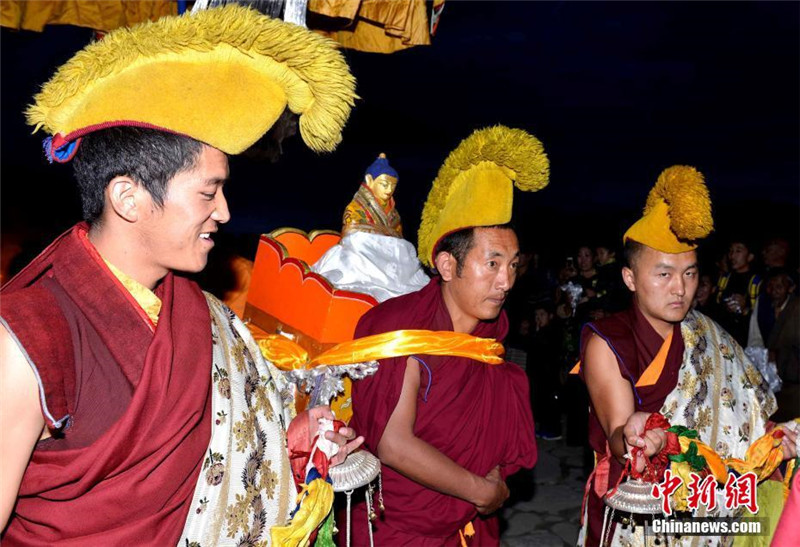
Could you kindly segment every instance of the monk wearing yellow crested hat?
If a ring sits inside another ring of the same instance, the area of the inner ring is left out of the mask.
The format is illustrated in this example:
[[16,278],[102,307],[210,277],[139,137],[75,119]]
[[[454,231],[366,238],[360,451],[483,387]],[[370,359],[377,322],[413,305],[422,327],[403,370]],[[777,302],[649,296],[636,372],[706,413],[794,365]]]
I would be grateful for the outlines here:
[[[491,366],[466,355],[432,356],[422,351],[412,357],[383,358],[376,374],[353,385],[353,427],[365,436],[365,446],[381,457],[384,515],[373,523],[375,545],[412,545],[431,546],[468,544],[488,547],[499,544],[499,524],[496,513],[510,494],[504,480],[521,468],[532,468],[537,456],[526,374],[516,365],[505,361]],[[503,304],[515,281],[519,257],[518,241],[511,222],[514,189],[532,191],[542,189],[549,181],[549,163],[541,142],[523,130],[497,126],[475,131],[451,153],[440,170],[424,206],[418,238],[420,262],[435,269],[436,275],[423,289],[388,300],[363,315],[356,329],[356,338],[403,329],[419,329],[465,333],[502,342],[509,330]],[[353,545],[370,545],[366,527],[353,527]]]
[[[239,154],[265,134],[286,108],[299,115],[300,134],[312,149],[326,152],[335,149],[354,100],[354,81],[343,58],[328,41],[300,27],[264,17],[256,11],[233,5],[117,30],[73,56],[41,90],[28,112],[29,123],[50,133],[44,145],[50,161],[73,161],[86,220],[66,232],[3,288],[0,327],[0,455],[3,479],[0,489],[0,525],[3,546],[98,545],[267,545],[272,531],[285,525],[295,504],[295,489],[287,451],[287,436],[296,438],[298,451],[308,450],[316,418],[333,416],[322,406],[295,417],[285,379],[263,359],[247,328],[225,306],[181,273],[203,270],[216,232],[231,217],[223,191],[228,175],[228,154]],[[359,444],[351,430],[343,428],[325,435],[342,447],[334,463]]]
[[[590,394],[589,441],[596,455],[596,468],[587,485],[585,510],[579,544],[591,546],[604,545],[645,545],[644,526],[621,525],[619,514],[604,524],[604,497],[622,478],[627,454],[639,449],[633,472],[642,472],[646,457],[667,464],[668,437],[664,425],[682,426],[697,431],[697,437],[710,445],[722,459],[744,456],[749,446],[766,432],[768,419],[776,408],[774,395],[734,339],[709,318],[690,308],[698,285],[697,247],[699,240],[707,236],[713,228],[710,197],[702,174],[691,166],[673,166],[663,171],[648,196],[643,216],[628,229],[623,238],[626,264],[622,271],[623,282],[634,295],[630,309],[586,325],[582,331],[580,373]],[[669,537],[668,545],[690,545],[694,537]],[[784,457],[794,457],[794,438],[784,444]],[[703,545],[718,545],[722,536],[705,538]],[[722,502],[713,516],[729,516]]]

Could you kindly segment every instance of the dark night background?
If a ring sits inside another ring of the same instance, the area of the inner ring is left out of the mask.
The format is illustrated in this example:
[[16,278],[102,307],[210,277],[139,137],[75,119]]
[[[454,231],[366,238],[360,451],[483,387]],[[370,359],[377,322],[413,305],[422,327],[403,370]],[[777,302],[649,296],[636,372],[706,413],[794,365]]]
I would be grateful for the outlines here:
[[[358,81],[359,101],[344,132],[344,139],[336,153],[319,156],[307,150],[298,136],[283,144],[284,155],[276,165],[234,157],[231,162],[232,181],[226,189],[233,218],[224,230],[244,255],[255,251],[255,234],[284,226],[339,229],[342,210],[354,194],[366,166],[383,151],[401,175],[396,197],[408,239],[414,242],[424,199],[442,161],[475,128],[497,123],[527,129],[543,142],[551,162],[551,185],[537,194],[516,194],[515,217],[523,242],[559,259],[581,242],[618,241],[625,228],[637,218],[650,188],[663,168],[679,163],[697,166],[706,176],[713,200],[717,232],[709,244],[712,249],[731,233],[745,231],[757,240],[780,233],[797,243],[800,203],[798,90],[800,3],[794,2],[633,3],[575,2],[473,2],[448,0],[432,47],[417,47],[390,56],[343,51]],[[2,149],[2,236],[21,240],[35,250],[79,219],[80,209],[69,166],[47,164],[41,153],[42,134],[31,135],[21,114],[40,84],[93,36],[87,28],[49,26],[44,33],[2,31]]]

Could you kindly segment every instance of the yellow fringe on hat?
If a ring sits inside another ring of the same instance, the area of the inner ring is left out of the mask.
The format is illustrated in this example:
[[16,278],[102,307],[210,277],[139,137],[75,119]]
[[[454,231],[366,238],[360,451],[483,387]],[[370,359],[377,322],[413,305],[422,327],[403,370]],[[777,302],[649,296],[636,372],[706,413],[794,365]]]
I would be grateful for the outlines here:
[[[113,79],[128,70],[136,70],[149,63],[157,65],[162,58],[172,62],[186,59],[187,63],[203,66],[204,54],[208,54],[208,70],[218,70],[230,59],[231,64],[253,59],[252,69],[263,72],[264,77],[274,81],[276,102],[277,114],[270,112],[262,125],[250,130],[261,134],[236,137],[235,149],[242,148],[242,137],[251,144],[260,138],[287,105],[293,112],[301,114],[299,122],[301,135],[309,147],[317,151],[332,151],[341,140],[341,132],[355,100],[355,81],[334,42],[298,26],[266,17],[254,10],[236,5],[229,5],[179,17],[168,17],[111,32],[105,38],[86,47],[65,64],[43,88],[27,111],[28,123],[53,134],[80,131],[81,127],[70,127],[70,119],[83,116],[98,124],[84,110],[98,104],[113,114],[113,101]],[[189,82],[187,95],[179,95],[180,89],[156,105],[140,104],[144,119],[136,120],[146,124],[148,111],[157,112],[157,121],[169,119],[169,104],[192,103],[191,84],[196,89],[208,84],[202,80]],[[225,96],[220,96],[220,104],[193,104],[194,108],[201,110],[212,120],[225,111]],[[182,125],[180,130],[153,123],[165,129],[176,131],[213,145],[207,135],[194,135]],[[253,118],[260,115],[265,105],[249,105]],[[85,101],[92,92],[100,94],[98,101]],[[207,123],[198,122],[204,133],[212,132]],[[237,86],[236,80],[226,85]],[[182,122],[176,113],[176,123]],[[120,120],[108,119],[100,123]]]
[[705,184],[703,174],[693,167],[689,166],[676,165],[668,168],[663,171],[648,196],[644,212],[646,216],[659,200],[663,200],[669,206],[670,228],[679,239],[694,240],[705,238],[713,229],[713,222],[709,192]]
[[[487,226],[510,222],[511,216],[512,180],[517,188],[524,191],[538,191],[549,183],[549,162],[541,142],[525,131],[498,125],[478,130],[464,140],[448,157],[440,169],[424,206],[418,237],[418,254],[422,263],[431,266],[434,248],[439,239],[446,234],[459,229],[475,226]],[[459,193],[458,200],[452,199],[455,190],[467,183],[469,178],[482,179],[477,185],[484,190],[490,190],[494,185],[498,191],[495,195],[470,193],[465,201]],[[506,190],[503,186],[507,180],[510,187]]]
[[713,230],[713,221],[709,193],[702,174],[694,167],[677,165],[664,170],[649,193],[642,218],[629,228],[623,237],[623,241],[633,240],[662,252],[671,253],[679,253],[691,251],[697,247],[696,241],[705,237]]

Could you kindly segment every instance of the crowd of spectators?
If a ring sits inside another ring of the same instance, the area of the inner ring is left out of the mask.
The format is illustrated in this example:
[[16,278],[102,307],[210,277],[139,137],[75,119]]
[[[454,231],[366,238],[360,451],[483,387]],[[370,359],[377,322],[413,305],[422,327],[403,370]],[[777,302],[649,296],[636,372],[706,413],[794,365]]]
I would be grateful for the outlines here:
[[[585,445],[587,437],[588,399],[584,385],[577,376],[568,374],[579,358],[582,325],[628,308],[631,297],[621,278],[621,254],[612,243],[603,242],[593,246],[585,244],[558,256],[547,265],[536,251],[523,251],[517,281],[506,302],[511,325],[507,345],[509,359],[525,367],[530,381],[531,397],[538,437],[544,440],[566,439],[567,445]],[[779,404],[778,421],[800,416],[800,305],[797,297],[798,265],[786,238],[773,238],[758,246],[740,235],[727,239],[716,256],[705,256],[701,247],[699,256],[701,272],[693,308],[718,322],[743,346],[776,392]]]

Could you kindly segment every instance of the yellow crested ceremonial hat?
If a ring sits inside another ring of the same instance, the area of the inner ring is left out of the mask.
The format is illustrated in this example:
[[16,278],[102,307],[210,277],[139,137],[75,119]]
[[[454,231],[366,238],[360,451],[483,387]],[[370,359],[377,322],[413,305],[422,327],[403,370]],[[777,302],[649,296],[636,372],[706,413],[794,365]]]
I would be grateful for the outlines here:
[[708,236],[713,229],[710,198],[702,173],[693,167],[677,165],[668,168],[663,171],[648,196],[643,216],[627,230],[623,237],[624,242],[632,240],[662,252],[675,254],[690,251],[697,247],[697,241]]
[[438,173],[423,209],[418,237],[418,252],[421,263],[433,267],[434,252],[438,243],[445,235],[464,228],[506,224],[511,220],[514,186],[524,191],[538,191],[549,183],[549,161],[539,140],[523,130],[498,125],[478,130],[461,142],[445,161]]
[[299,115],[299,130],[306,144],[315,151],[332,151],[341,140],[341,132],[355,100],[355,81],[335,43],[304,28],[262,15],[254,10],[233,4],[178,16],[173,16],[109,32],[104,38],[85,47],[58,70],[37,95],[27,111],[28,123],[53,135],[53,146],[69,143],[94,130],[121,125],[148,127],[186,135],[229,154],[238,154],[252,145],[270,129],[286,108]]

